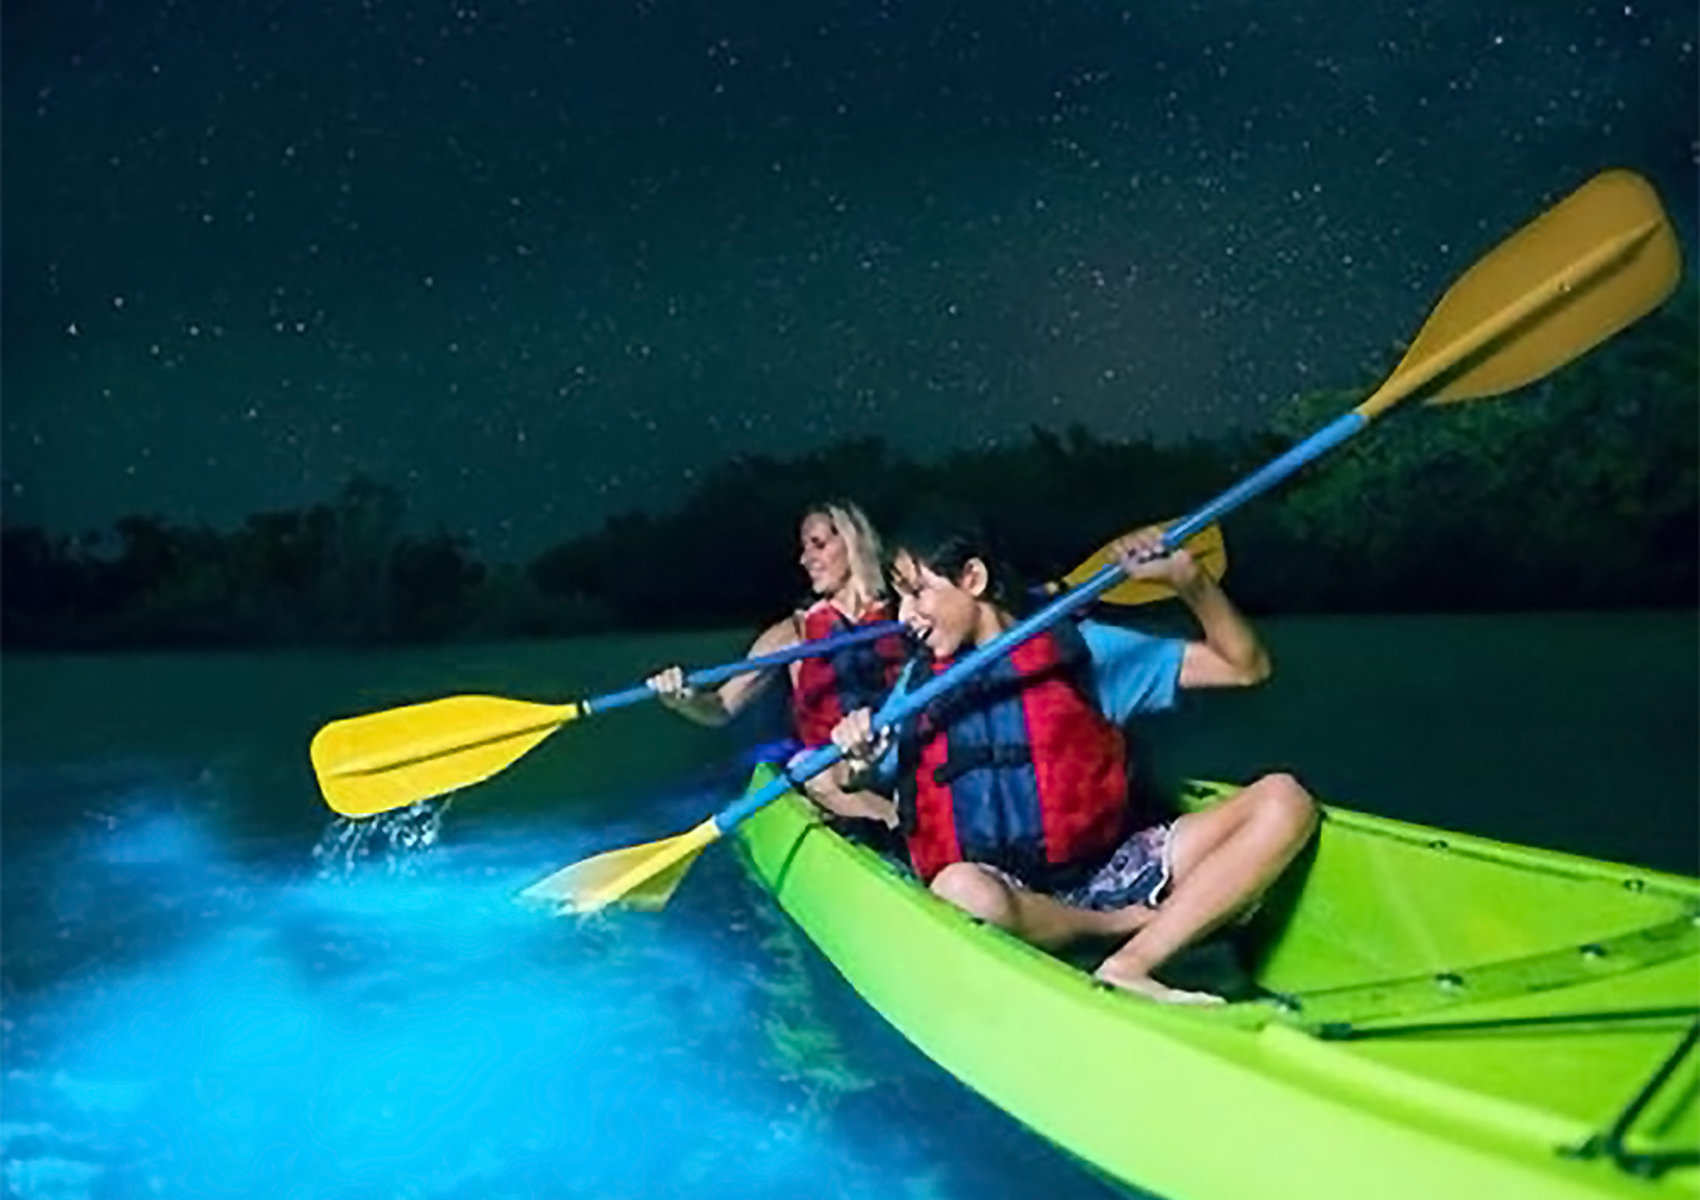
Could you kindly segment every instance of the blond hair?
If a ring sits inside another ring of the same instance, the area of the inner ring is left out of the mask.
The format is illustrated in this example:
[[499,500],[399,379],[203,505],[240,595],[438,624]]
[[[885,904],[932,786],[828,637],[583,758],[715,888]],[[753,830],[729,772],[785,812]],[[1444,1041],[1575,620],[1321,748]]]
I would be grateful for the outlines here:
[[882,566],[882,550],[879,536],[860,507],[849,501],[840,499],[813,504],[804,509],[802,521],[816,515],[826,518],[845,543],[852,583],[861,592],[863,603],[882,600],[886,597],[886,582]]

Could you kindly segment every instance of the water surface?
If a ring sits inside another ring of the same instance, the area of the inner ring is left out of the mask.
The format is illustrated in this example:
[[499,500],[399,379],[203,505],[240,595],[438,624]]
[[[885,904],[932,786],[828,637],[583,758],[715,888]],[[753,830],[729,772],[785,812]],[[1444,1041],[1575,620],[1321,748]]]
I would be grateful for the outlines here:
[[[512,892],[566,861],[684,829],[718,804],[737,773],[727,763],[746,730],[700,731],[653,709],[623,711],[569,726],[494,781],[456,797],[428,854],[319,873],[310,852],[327,825],[304,754],[312,730],[329,717],[465,690],[552,701],[621,686],[666,660],[706,663],[735,655],[744,635],[739,633],[388,653],[24,658],[5,662],[4,876],[0,876],[4,1001],[0,1136],[6,1196],[607,1197],[835,1195],[1103,1200],[1105,1186],[930,1065],[867,1010],[718,848],[704,856],[666,912],[563,922],[513,905]],[[1692,873],[1696,855],[1696,633],[1689,615],[1272,621],[1277,677],[1261,692],[1201,697],[1146,731],[1162,772],[1228,777],[1292,768],[1332,801],[1499,837]]]

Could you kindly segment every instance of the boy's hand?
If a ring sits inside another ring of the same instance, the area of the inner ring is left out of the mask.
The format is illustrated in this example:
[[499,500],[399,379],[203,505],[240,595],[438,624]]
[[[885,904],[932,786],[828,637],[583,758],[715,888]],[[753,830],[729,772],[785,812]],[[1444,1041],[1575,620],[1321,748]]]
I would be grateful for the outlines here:
[[876,737],[872,728],[872,709],[863,708],[849,714],[841,719],[831,732],[832,741],[844,752],[845,760],[854,766],[866,769],[883,756],[890,735],[883,733]]
[[1129,578],[1157,580],[1179,592],[1196,584],[1203,574],[1193,555],[1182,547],[1168,554],[1159,556],[1163,540],[1163,526],[1150,526],[1118,540],[1112,544],[1112,549]]

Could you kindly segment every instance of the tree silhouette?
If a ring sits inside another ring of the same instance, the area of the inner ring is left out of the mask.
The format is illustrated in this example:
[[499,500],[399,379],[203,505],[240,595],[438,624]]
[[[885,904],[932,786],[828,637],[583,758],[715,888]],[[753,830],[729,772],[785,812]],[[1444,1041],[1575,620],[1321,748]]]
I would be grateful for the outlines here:
[[[1266,431],[1172,445],[1099,439],[1078,425],[1059,432],[1034,426],[1025,440],[956,452],[924,464],[892,452],[879,437],[852,438],[787,460],[752,456],[714,466],[679,510],[667,514],[624,513],[521,564],[484,565],[457,531],[408,535],[404,497],[390,485],[358,475],[329,501],[301,510],[255,514],[228,534],[135,514],[76,540],[25,526],[0,529],[0,635],[10,649],[434,641],[458,637],[549,637],[603,630],[764,624],[805,599],[796,560],[796,523],[807,503],[848,496],[888,529],[921,497],[951,498],[977,510],[1017,569],[1033,578],[1055,578],[1112,535],[1184,512],[1347,408],[1367,389],[1296,396]],[[1652,318],[1516,397],[1434,413],[1396,412],[1381,435],[1357,440],[1228,520],[1234,594],[1253,612],[1695,605],[1700,586],[1700,437],[1696,291],[1690,287]]]

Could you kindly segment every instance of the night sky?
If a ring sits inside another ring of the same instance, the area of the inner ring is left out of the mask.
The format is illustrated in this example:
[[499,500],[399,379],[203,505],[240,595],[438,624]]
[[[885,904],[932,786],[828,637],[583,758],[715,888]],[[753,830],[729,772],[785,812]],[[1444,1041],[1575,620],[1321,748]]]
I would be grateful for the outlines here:
[[1632,167],[1657,185],[1692,254],[1696,197],[1696,10],[1691,0],[1348,3],[1341,0],[1197,0],[1191,3],[595,0],[267,0],[17,0],[4,14],[3,482],[5,518],[71,533],[138,511],[228,528],[252,512],[324,501],[356,470],[401,488],[419,524],[468,531],[485,557],[525,556],[625,509],[666,510],[713,464],[742,453],[792,454],[847,435],[878,433],[917,457],[1078,422],[1105,436],[1186,436],[1260,424],[1292,392],[1364,383],[1365,365],[1414,332],[1440,290],[1491,244],[1603,167]]

